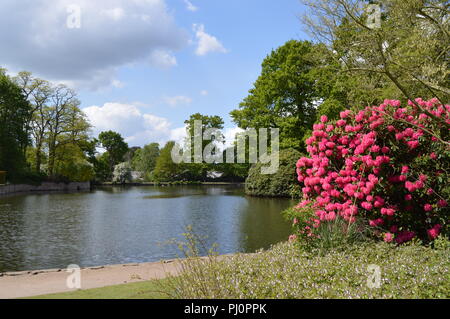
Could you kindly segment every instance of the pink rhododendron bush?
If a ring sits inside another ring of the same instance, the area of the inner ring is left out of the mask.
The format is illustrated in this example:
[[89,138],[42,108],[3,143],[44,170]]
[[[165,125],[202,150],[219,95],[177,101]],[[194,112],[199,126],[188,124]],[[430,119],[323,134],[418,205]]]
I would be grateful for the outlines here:
[[322,115],[320,123],[314,125],[312,136],[306,140],[308,157],[300,158],[297,163],[298,180],[302,185],[303,199],[294,210],[294,224],[297,232],[289,239],[296,240],[314,239],[321,236],[317,229],[324,226],[339,222],[343,233],[356,224],[371,230],[371,234],[387,242],[402,243],[417,238],[426,242],[432,241],[441,234],[448,235],[449,205],[450,189],[449,184],[450,162],[449,130],[450,118],[450,105],[440,105],[436,99],[425,101],[416,98],[415,103],[410,101],[404,107],[398,100],[387,100],[379,106],[367,107],[363,110],[357,111],[347,110],[340,113],[340,119],[332,122]]

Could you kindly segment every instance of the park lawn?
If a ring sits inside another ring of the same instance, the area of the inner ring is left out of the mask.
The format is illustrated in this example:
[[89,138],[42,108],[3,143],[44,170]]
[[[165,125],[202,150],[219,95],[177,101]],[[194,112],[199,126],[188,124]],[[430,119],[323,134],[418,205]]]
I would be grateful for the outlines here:
[[25,299],[165,299],[170,298],[168,294],[162,291],[166,289],[165,287],[166,279],[155,280],[131,283],[96,288],[83,290],[81,289],[76,291],[43,295],[24,298]]

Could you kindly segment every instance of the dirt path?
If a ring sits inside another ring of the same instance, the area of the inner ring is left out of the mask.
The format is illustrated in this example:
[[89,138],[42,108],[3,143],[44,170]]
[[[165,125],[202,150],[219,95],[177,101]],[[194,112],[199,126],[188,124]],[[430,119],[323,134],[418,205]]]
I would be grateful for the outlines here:
[[[120,284],[165,278],[169,274],[177,274],[180,268],[178,260],[168,260],[170,261],[134,264],[113,265],[97,267],[81,268],[81,289],[86,289],[102,287]],[[63,269],[46,270],[17,272],[12,272],[0,274],[0,299],[27,297],[45,294],[73,291],[67,287],[67,279],[72,274]]]

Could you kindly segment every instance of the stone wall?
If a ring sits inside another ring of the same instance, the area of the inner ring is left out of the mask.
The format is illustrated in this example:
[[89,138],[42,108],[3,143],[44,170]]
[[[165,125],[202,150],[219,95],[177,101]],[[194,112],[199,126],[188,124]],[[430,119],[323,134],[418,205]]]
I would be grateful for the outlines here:
[[90,187],[90,182],[80,182],[62,183],[44,182],[40,185],[13,184],[7,185],[0,185],[0,196],[5,195],[18,193],[37,192],[67,191],[85,191],[90,190],[91,186]]

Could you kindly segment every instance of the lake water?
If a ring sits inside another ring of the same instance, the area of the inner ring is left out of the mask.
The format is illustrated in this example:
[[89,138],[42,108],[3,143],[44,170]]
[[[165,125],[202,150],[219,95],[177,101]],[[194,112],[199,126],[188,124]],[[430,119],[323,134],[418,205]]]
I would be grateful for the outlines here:
[[20,195],[0,198],[0,272],[54,268],[64,268],[71,264],[76,264],[82,267],[103,265],[154,261],[182,257],[178,247],[169,241],[176,239],[181,240],[187,226],[191,225],[195,234],[203,238],[203,244],[209,248],[216,242],[218,253],[252,252],[287,239],[290,232],[290,226],[279,213],[295,203],[289,199],[259,198],[244,196],[242,188],[234,186],[174,186],[166,187],[146,186],[144,187],[101,187],[87,193],[63,193]]

